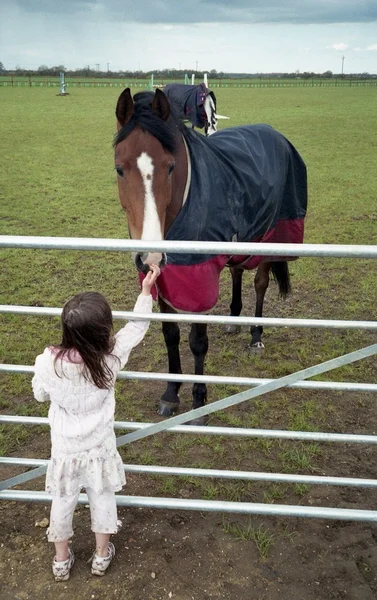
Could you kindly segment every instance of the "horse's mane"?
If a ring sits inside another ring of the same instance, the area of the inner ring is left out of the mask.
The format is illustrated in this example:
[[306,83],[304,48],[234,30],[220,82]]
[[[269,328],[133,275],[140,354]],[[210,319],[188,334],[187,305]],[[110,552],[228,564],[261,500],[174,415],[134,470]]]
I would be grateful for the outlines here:
[[191,137],[193,132],[181,121],[175,112],[173,107],[170,104],[170,115],[167,121],[162,120],[152,109],[152,103],[154,96],[153,92],[144,91],[136,93],[133,98],[134,102],[134,111],[130,119],[120,130],[116,135],[114,141],[114,147],[128,137],[135,127],[139,127],[148,132],[156,138],[168,152],[172,153],[176,150],[178,137],[176,131],[180,131],[185,138]]

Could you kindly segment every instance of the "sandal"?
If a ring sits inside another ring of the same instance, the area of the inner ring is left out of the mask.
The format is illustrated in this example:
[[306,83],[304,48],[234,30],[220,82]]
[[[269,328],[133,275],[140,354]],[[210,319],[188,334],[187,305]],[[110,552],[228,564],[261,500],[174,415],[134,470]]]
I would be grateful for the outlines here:
[[91,572],[93,575],[102,576],[104,575],[110,564],[115,555],[115,548],[113,543],[109,542],[108,547],[108,555],[104,557],[98,556],[95,552],[92,559]]
[[70,576],[70,571],[74,563],[75,559],[73,551],[71,548],[68,548],[69,558],[63,561],[57,561],[55,556],[52,567],[53,574],[55,578],[55,581],[67,581]]

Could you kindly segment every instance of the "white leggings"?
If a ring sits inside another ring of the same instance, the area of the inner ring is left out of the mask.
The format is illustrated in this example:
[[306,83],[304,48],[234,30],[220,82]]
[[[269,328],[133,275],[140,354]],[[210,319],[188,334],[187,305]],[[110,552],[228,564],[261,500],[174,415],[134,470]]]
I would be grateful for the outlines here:
[[[91,516],[91,528],[93,532],[98,533],[112,534],[117,533],[117,513],[115,493],[108,491],[98,494],[88,487],[86,490],[89,501]],[[73,534],[72,525],[73,515],[78,499],[80,491],[76,494],[71,496],[53,497],[50,516],[50,524],[47,533],[49,542],[60,542],[69,539]]]

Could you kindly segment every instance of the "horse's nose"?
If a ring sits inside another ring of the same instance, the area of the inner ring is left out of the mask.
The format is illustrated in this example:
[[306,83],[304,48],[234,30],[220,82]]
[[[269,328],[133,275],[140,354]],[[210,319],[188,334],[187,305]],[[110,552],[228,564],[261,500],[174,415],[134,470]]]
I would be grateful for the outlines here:
[[146,274],[149,270],[149,264],[155,264],[162,268],[164,267],[167,261],[167,257],[165,253],[136,253],[134,256],[134,260],[137,270]]

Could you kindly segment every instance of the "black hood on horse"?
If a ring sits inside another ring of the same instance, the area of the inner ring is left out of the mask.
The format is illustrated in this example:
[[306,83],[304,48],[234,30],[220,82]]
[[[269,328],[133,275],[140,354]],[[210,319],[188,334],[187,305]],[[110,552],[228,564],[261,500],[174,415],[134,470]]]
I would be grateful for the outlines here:
[[216,113],[216,98],[214,92],[209,90],[204,83],[197,85],[189,85],[172,83],[165,86],[163,90],[170,103],[175,109],[180,118],[186,119],[195,127],[202,129],[206,127],[208,118],[205,108],[205,101],[209,95],[212,99]]

